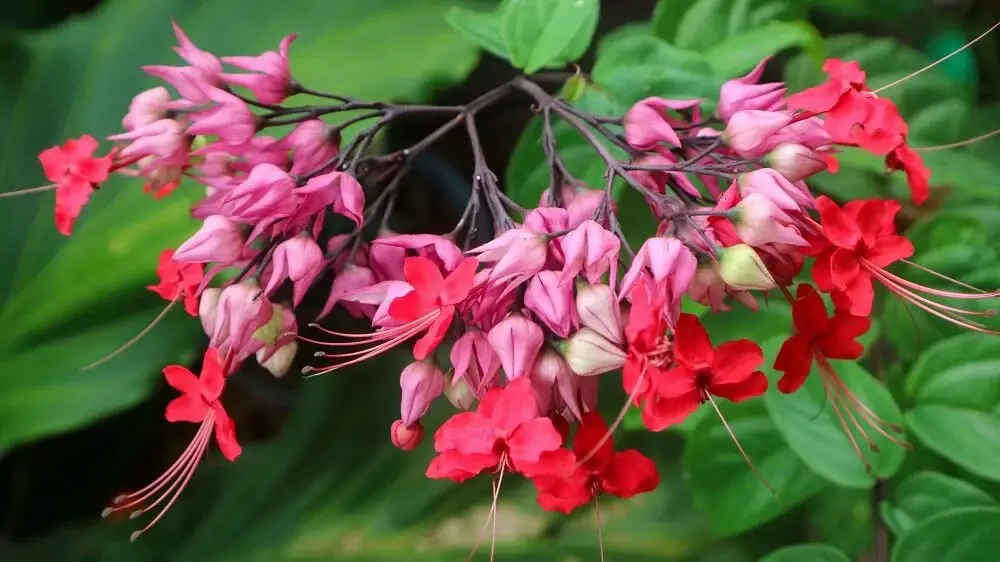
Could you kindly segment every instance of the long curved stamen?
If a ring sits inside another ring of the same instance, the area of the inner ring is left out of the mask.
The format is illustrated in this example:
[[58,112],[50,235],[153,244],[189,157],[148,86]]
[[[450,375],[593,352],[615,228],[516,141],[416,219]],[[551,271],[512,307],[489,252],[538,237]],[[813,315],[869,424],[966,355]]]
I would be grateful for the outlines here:
[[490,558],[491,562],[494,560],[495,553],[497,509],[499,494],[508,461],[506,453],[503,453],[498,464],[499,468],[498,475],[492,482],[492,498],[491,507],[486,521],[483,526],[471,551],[465,562],[470,562],[475,555],[483,539],[486,530],[492,522],[492,536]]
[[928,152],[944,150],[963,147],[979,142],[1000,134],[1000,129],[995,129],[995,130],[969,138],[964,140],[946,144],[920,147],[913,147],[913,150],[917,151]]
[[327,334],[342,338],[354,339],[357,341],[343,342],[327,342],[300,337],[304,341],[327,347],[345,347],[365,345],[371,343],[393,339],[401,333],[409,331],[415,323],[422,323],[429,319],[436,318],[440,312],[439,310],[434,310],[415,320],[403,325],[390,328],[386,328],[367,333],[347,333],[337,332],[323,328],[316,324],[310,324],[310,328],[315,328]]
[[209,412],[191,442],[174,463],[150,484],[135,492],[116,497],[111,506],[102,510],[102,517],[107,517],[113,513],[129,509],[143,504],[155,497],[153,502],[129,513],[130,519],[135,519],[155,508],[165,501],[167,502],[147,525],[131,534],[129,539],[134,541],[158,522],[172,506],[187,485],[208,448],[215,419],[214,412]]
[[171,310],[178,300],[179,297],[170,301],[150,323],[131,339],[112,352],[97,360],[81,368],[80,371],[85,371],[106,363],[128,349],[151,331],[166,315]]
[[751,470],[758,479],[773,496],[780,501],[780,497],[774,488],[757,468],[748,455],[725,418],[711,394],[706,392],[705,395],[737,449]]
[[889,291],[900,298],[929,313],[948,322],[970,330],[987,334],[1000,335],[1000,332],[988,328],[981,324],[960,317],[960,315],[969,316],[991,316],[996,314],[992,311],[972,311],[964,309],[959,309],[930,300],[920,296],[885,277],[877,270],[872,272],[874,278],[883,283]]
[[49,184],[41,186],[9,192],[0,192],[0,199],[6,198],[10,198],[37,193],[45,192],[53,190],[57,187],[57,184]]
[[862,260],[862,264],[866,269],[879,271],[882,275],[902,286],[924,293],[943,297],[960,299],[977,300],[1000,297],[1000,291],[986,291],[952,278],[910,261],[904,260],[904,263],[941,279],[968,289],[974,292],[973,294],[953,291],[947,291],[921,285],[891,273],[884,269],[876,267],[867,260]]
[[1000,26],[1000,20],[981,34],[961,47],[953,51],[947,55],[906,76],[879,88],[871,92],[876,94],[889,88],[899,84],[919,75],[928,70],[946,61],[959,53],[972,46],[979,41],[984,38]]
[[[383,342],[372,348],[341,354],[330,354],[323,352],[316,352],[315,357],[342,359],[352,358],[348,361],[319,369],[311,367],[305,367],[302,372],[308,378],[326,374],[367,360],[391,349],[427,329],[438,317],[441,311],[436,311],[423,317],[416,322],[408,325],[409,329],[399,333],[391,339]],[[361,343],[376,343],[374,342],[359,342]]]
[[600,561],[605,562],[605,552],[603,534],[603,522],[600,509],[599,499],[596,494],[594,498],[595,510],[595,516],[598,535],[600,554]]

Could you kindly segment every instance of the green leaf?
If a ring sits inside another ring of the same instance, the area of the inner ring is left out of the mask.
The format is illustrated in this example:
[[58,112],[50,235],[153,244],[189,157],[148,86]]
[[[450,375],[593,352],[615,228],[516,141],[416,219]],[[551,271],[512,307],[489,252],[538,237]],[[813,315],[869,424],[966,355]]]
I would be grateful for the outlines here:
[[561,66],[580,57],[586,52],[596,27],[599,10],[599,0],[508,0],[503,7],[500,33],[513,64],[530,74],[547,66]]
[[108,353],[137,334],[153,318],[147,313],[134,314],[110,323],[5,356],[0,361],[0,453],[18,444],[76,428],[130,407],[143,400],[156,384],[157,375],[164,365],[172,363],[184,364],[191,360],[195,347],[203,336],[197,322],[178,309],[164,318],[151,334],[111,361],[87,371],[78,370]]
[[707,515],[713,532],[720,536],[737,534],[756,527],[779,516],[823,489],[826,483],[808,468],[785,443],[760,401],[751,401],[738,404],[719,403],[732,430],[759,471],[777,493],[777,498],[760,482],[738,451],[726,430],[714,415],[705,416],[687,441],[684,457],[685,472],[697,504]]
[[499,11],[489,12],[484,12],[469,10],[458,6],[454,6],[444,14],[445,20],[451,27],[483,49],[500,58],[509,60],[510,56],[500,34],[501,24],[501,15]]
[[655,8],[652,20],[652,31],[655,36],[672,43],[674,40],[683,15],[687,11],[695,4],[697,0],[659,0]]
[[[879,452],[872,450],[859,430],[852,423],[849,428],[859,446],[857,451],[848,437],[822,380],[823,375],[815,364],[803,388],[792,394],[769,392],[763,398],[771,418],[791,449],[818,475],[840,486],[850,488],[868,488],[875,484],[875,477],[891,477],[900,466],[904,457],[904,448],[885,437],[852,406],[845,406],[855,412],[842,414],[848,421],[853,414]],[[901,425],[902,416],[889,391],[857,363],[845,361],[832,361],[832,365],[840,379],[857,399],[888,424]],[[871,473],[858,457],[859,450],[871,467]],[[772,343],[761,347],[767,349],[777,347]],[[773,377],[781,375],[768,368]],[[903,435],[892,435],[896,439],[903,440]],[[894,434],[887,426],[882,431]]]
[[728,311],[714,312],[703,316],[701,320],[713,343],[719,345],[724,342],[744,338],[759,342],[763,342],[775,336],[789,334],[792,327],[791,308],[782,301],[773,300],[766,303],[760,303],[760,309],[755,312],[738,303],[732,303],[732,309]]
[[678,25],[673,43],[679,48],[700,52],[705,52],[710,48],[726,39],[727,31],[726,20],[733,0],[697,0],[689,9],[685,11]]
[[941,404],[989,412],[1000,403],[1000,343],[995,336],[968,332],[939,342],[922,353],[906,379],[906,393],[917,400],[921,404]]
[[925,217],[917,221],[907,229],[905,235],[912,243],[918,255],[925,251],[946,246],[957,245],[969,247],[985,247],[987,243],[987,230],[984,219],[972,213],[962,210],[944,210]]
[[907,426],[922,443],[932,450],[972,473],[988,479],[1000,481],[1000,418],[997,414],[944,405],[919,405],[905,414]]
[[992,562],[996,560],[996,538],[1000,533],[1000,508],[990,507],[968,507],[950,510],[925,520],[915,526],[896,543],[891,558],[892,562],[941,562],[947,560],[967,562]]
[[657,96],[676,98],[700,98],[711,100],[716,98],[723,79],[715,75],[705,57],[697,53],[677,48],[658,38],[641,35],[629,35],[602,47],[592,72],[593,79],[617,97],[620,102],[628,106],[646,97]]
[[997,506],[997,501],[984,491],[963,480],[935,472],[919,472],[904,480],[895,491],[894,496],[896,501],[892,506],[895,522],[894,531],[897,536],[903,536],[915,525],[925,520],[955,508],[968,507],[981,507]]
[[761,562],[850,562],[850,559],[841,551],[831,546],[819,544],[805,544],[785,547],[771,553],[760,560]]
[[764,58],[793,47],[801,47],[811,56],[819,60],[823,59],[823,48],[822,37],[814,27],[806,22],[792,22],[772,21],[762,26],[740,33],[713,45],[705,51],[705,56],[715,73],[724,76],[730,77],[745,73],[755,66]]

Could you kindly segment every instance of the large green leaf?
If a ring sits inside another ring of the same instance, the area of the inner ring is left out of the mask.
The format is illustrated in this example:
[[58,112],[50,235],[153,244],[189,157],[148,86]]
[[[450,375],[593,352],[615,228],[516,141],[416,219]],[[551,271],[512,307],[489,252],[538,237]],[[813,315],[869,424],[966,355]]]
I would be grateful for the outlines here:
[[997,413],[977,411],[972,409],[941,405],[919,405],[905,414],[907,426],[921,442],[934,451],[972,473],[993,480],[1000,480],[1000,417]]
[[819,60],[823,59],[823,47],[822,38],[817,30],[806,22],[793,22],[773,21],[758,27],[744,31],[714,45],[705,51],[705,56],[715,72],[720,75],[730,77],[750,70],[764,58],[793,47],[801,47],[807,54]]
[[503,5],[500,33],[510,59],[515,66],[531,73],[547,66],[560,66],[580,58],[586,51],[596,28],[599,12],[599,0],[509,0]]
[[760,400],[734,404],[720,404],[729,425],[757,469],[774,489],[773,494],[746,464],[725,428],[716,417],[711,415],[703,417],[689,437],[685,449],[684,466],[696,502],[707,514],[713,531],[719,535],[736,534],[758,526],[777,517],[820,491],[826,484],[786,445]]
[[966,333],[937,343],[922,354],[908,376],[906,383],[907,393],[922,404],[931,403],[971,408],[977,410],[990,411],[1000,403],[1000,342],[996,337],[977,333]]
[[903,536],[918,523],[953,508],[984,506],[997,506],[997,501],[984,491],[963,480],[933,472],[919,472],[909,477],[899,485],[894,494],[895,502],[882,504],[881,510],[886,522],[897,536]]
[[841,551],[831,546],[819,544],[805,544],[783,548],[771,553],[760,560],[760,562],[849,562],[849,558]]
[[1000,508],[992,507],[969,507],[950,510],[925,520],[917,525],[897,542],[892,553],[892,562],[940,562],[950,560],[966,562],[993,562],[996,558],[996,538],[1000,531]]

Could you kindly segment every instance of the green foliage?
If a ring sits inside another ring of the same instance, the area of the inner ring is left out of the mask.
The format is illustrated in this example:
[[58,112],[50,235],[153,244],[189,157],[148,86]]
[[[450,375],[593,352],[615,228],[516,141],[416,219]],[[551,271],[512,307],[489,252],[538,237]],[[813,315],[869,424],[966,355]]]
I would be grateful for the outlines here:
[[917,524],[899,540],[892,552],[892,562],[939,562],[943,560],[959,560],[971,562],[985,562],[995,560],[996,556],[995,547],[997,533],[1000,533],[1000,507],[967,507],[950,510],[931,517]]
[[810,562],[849,562],[849,558],[842,552],[832,546],[817,544],[805,544],[780,549],[761,559],[761,562],[798,562],[807,560]]
[[879,507],[886,523],[895,535],[902,537],[912,530],[915,525],[925,520],[955,508],[997,506],[997,501],[984,491],[965,481],[939,473],[929,472],[921,472],[911,476],[902,482],[894,493],[895,503],[885,502]]

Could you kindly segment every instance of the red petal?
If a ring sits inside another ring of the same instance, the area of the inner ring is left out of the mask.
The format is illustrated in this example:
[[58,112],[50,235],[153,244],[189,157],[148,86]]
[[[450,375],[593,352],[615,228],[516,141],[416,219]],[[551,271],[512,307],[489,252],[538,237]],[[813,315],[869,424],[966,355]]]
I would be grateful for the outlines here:
[[100,158],[87,158],[77,161],[74,167],[74,171],[83,178],[94,184],[101,184],[107,180],[112,163],[112,158],[109,156]]
[[463,454],[491,454],[496,438],[494,430],[488,419],[476,412],[462,412],[454,415],[438,428],[434,436],[434,449],[439,453],[451,450],[455,450]]
[[712,375],[710,385],[713,389],[718,385],[726,385],[741,384],[753,375],[754,370],[762,364],[764,359],[761,348],[755,343],[746,339],[742,339],[724,343],[715,350],[715,360],[712,367]]
[[845,61],[835,58],[830,58],[825,60],[822,66],[822,70],[829,75],[832,79],[845,81],[856,89],[863,89],[865,86],[866,74],[861,68],[859,63],[855,61]]
[[223,371],[217,349],[209,347],[204,355],[200,378],[200,383],[204,397],[210,401],[216,401],[221,395],[224,387],[226,374]]
[[231,418],[227,415],[221,404],[216,403],[214,408],[215,416],[215,437],[221,452],[226,459],[230,461],[234,461],[240,456],[242,449],[236,438],[235,428],[235,424]]
[[675,358],[678,362],[695,370],[709,367],[713,362],[713,348],[708,335],[697,316],[689,314],[681,314],[675,330],[674,350]]
[[653,394],[664,399],[672,399],[692,393],[698,390],[695,382],[696,376],[694,371],[685,367],[676,367],[669,370],[657,370],[648,372],[656,377],[651,381],[653,385]]
[[818,335],[825,331],[828,319],[827,310],[822,298],[810,284],[800,284],[797,289],[796,297],[792,307],[794,327],[799,334]]
[[404,262],[404,276],[406,280],[424,299],[433,302],[440,296],[444,284],[444,280],[438,267],[431,259],[420,257],[407,257]]
[[606,492],[621,498],[629,498],[637,494],[653,491],[659,485],[659,474],[653,461],[635,449],[630,449],[615,454],[606,469],[601,476],[601,484]]
[[457,304],[465,300],[471,290],[474,283],[478,261],[474,258],[465,258],[459,264],[448,276],[444,283],[440,297],[442,304],[449,305]]
[[[493,407],[489,418],[498,431],[513,431],[520,425],[538,417],[538,408],[530,380],[526,377],[522,377],[508,384]],[[561,445],[561,441],[556,446]]]
[[856,316],[868,316],[871,314],[874,297],[874,291],[873,282],[871,276],[864,272],[860,272],[851,284],[851,285],[841,292],[846,299],[851,304],[846,310]]
[[532,462],[525,460],[513,459],[514,469],[529,479],[545,476],[550,476],[560,478],[568,478],[576,468],[576,457],[569,449],[558,448],[554,450],[543,452],[540,456],[538,462]]
[[682,422],[700,406],[701,402],[700,392],[693,392],[688,394],[670,398],[663,398],[654,395],[648,399],[643,410],[643,424],[651,431],[657,432]]
[[903,236],[884,236],[879,238],[875,245],[867,252],[865,257],[877,267],[885,267],[899,260],[912,256],[914,252],[914,248],[911,242]]
[[184,394],[170,401],[166,407],[165,418],[168,422],[188,422],[197,423],[203,421],[209,411],[209,407],[207,403],[196,396],[188,394]]
[[68,170],[70,164],[63,155],[60,147],[51,147],[42,151],[38,156],[39,160],[42,165],[44,174],[49,181],[55,183],[61,181],[65,176]]
[[76,176],[71,175],[63,178],[58,184],[56,190],[56,200],[55,207],[56,225],[61,234],[67,235],[71,233],[73,221],[79,216],[94,190],[91,184],[85,180]]
[[841,81],[832,79],[820,85],[789,96],[787,100],[787,104],[790,109],[801,110],[807,111],[811,113],[822,113],[827,111],[836,104],[846,89],[845,85]]
[[748,377],[736,383],[721,385],[712,385],[711,392],[714,395],[726,398],[733,402],[740,402],[750,398],[762,395],[766,392],[768,385],[768,379],[761,371],[755,371]]
[[412,322],[422,317],[433,310],[437,308],[432,301],[425,300],[418,291],[414,290],[392,300],[389,307],[388,314],[392,319],[402,323],[407,323]]
[[453,307],[448,306],[442,309],[441,314],[434,321],[423,336],[415,343],[413,350],[414,359],[423,360],[430,356],[447,334],[448,329],[453,321],[454,313]]
[[790,338],[784,342],[774,362],[774,369],[784,374],[777,384],[779,391],[786,393],[792,393],[798,390],[805,381],[811,371],[813,356],[811,347],[812,341],[808,337],[797,335]]
[[459,483],[477,475],[484,470],[494,467],[499,463],[499,456],[491,454],[481,454],[467,455],[454,451],[443,452],[432,460],[426,472],[426,477],[434,479],[449,479]]
[[538,503],[543,509],[568,514],[577,508],[586,504],[592,499],[593,495],[589,477],[582,469],[578,469],[568,478],[558,478],[550,476],[540,476],[534,479],[538,494],[537,499]]
[[827,332],[817,343],[824,356],[831,359],[858,359],[864,352],[864,346],[854,340],[869,330],[871,323],[870,318],[838,313],[830,322]]
[[537,463],[540,459],[542,454],[549,451],[553,451],[561,447],[563,439],[549,418],[545,417],[536,417],[517,426],[506,440],[510,453],[510,457],[515,464],[520,462]]
[[98,141],[90,135],[85,134],[78,139],[69,139],[63,144],[61,148],[66,158],[74,161],[91,157],[98,147]]
[[835,289],[833,282],[832,271],[832,254],[838,250],[834,250],[825,252],[816,258],[812,269],[812,276],[817,286],[821,291],[828,292]]
[[173,388],[185,394],[196,396],[201,396],[201,390],[202,386],[197,377],[190,371],[183,366],[175,365],[169,365],[162,370],[168,384]]
[[863,274],[861,270],[857,254],[852,250],[839,248],[832,253],[829,261],[832,286],[841,290],[845,289],[854,282],[855,279]]
[[861,234],[857,225],[848,218],[840,207],[826,196],[821,196],[816,199],[817,208],[819,212],[824,233],[830,242],[839,247],[853,250],[861,238]]
[[[587,412],[582,418],[581,423],[574,437],[573,446],[574,453],[581,459],[591,454],[597,445],[608,433],[608,427],[601,415],[597,412]],[[613,440],[609,437],[584,464],[585,469],[595,473],[600,473],[611,460],[614,450]]]
[[911,192],[911,197],[914,204],[919,205],[923,204],[929,196],[929,182],[931,173],[924,163],[921,155],[904,144],[899,147],[887,157],[887,166],[891,169],[902,169],[906,175]]

